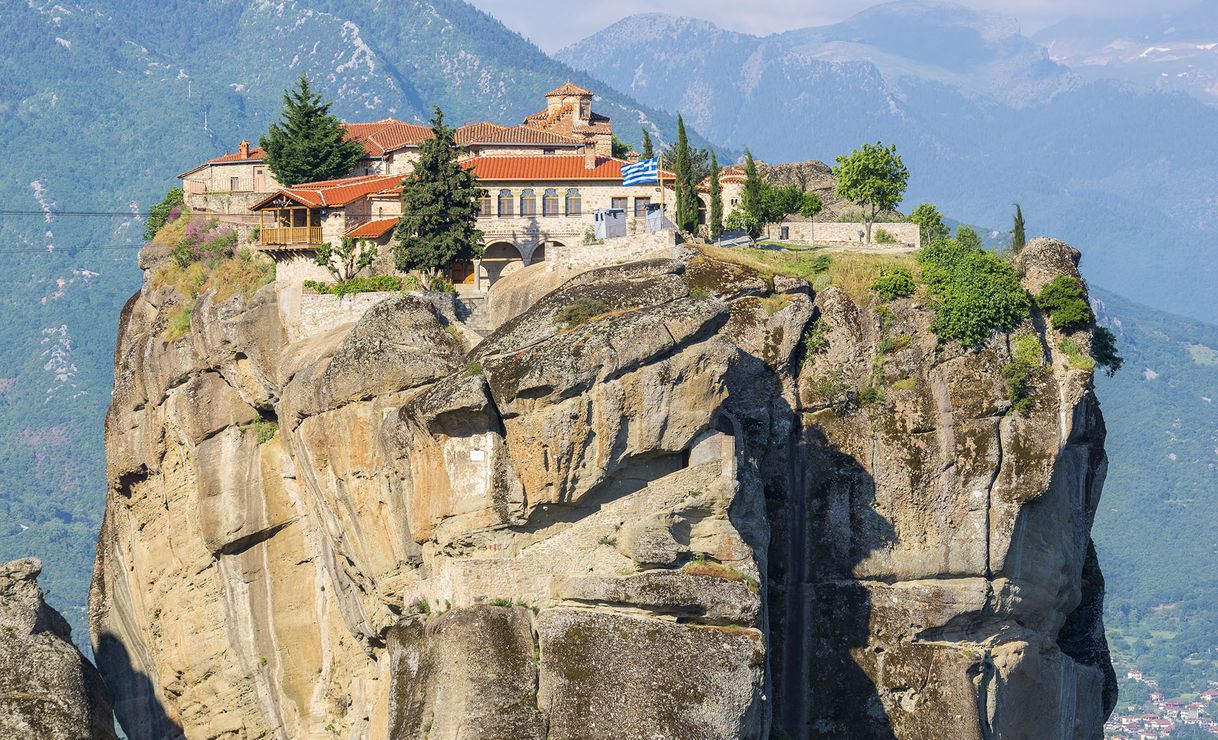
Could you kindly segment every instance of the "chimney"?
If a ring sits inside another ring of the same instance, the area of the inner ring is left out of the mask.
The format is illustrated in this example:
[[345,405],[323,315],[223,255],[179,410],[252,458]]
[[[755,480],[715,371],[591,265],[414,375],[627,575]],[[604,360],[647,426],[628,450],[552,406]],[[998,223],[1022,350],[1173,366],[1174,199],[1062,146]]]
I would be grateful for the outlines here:
[[584,140],[585,169],[590,170],[594,169],[597,165],[597,158],[596,143],[593,138],[589,137]]
[[636,163],[640,160],[641,155],[637,150],[632,149],[626,153],[626,160],[632,163]]
[[250,142],[247,140],[242,140],[239,145],[239,154],[241,159],[248,159],[250,156]]

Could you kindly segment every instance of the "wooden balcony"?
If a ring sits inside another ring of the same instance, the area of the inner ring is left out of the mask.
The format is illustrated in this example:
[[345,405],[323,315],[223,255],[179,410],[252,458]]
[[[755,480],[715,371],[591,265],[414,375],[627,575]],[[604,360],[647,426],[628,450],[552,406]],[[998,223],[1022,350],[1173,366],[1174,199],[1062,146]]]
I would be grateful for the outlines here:
[[301,226],[297,227],[266,227],[261,229],[259,233],[259,246],[264,247],[278,247],[305,248],[320,245],[322,241],[322,228],[318,226]]

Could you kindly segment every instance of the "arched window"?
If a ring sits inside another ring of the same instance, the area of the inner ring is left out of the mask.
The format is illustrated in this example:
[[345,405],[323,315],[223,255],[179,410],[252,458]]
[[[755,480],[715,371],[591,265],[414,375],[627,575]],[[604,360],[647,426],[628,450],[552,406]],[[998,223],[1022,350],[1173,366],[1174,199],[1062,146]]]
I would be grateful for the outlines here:
[[480,200],[480,207],[479,216],[488,217],[492,215],[492,200],[489,191],[484,190]]
[[498,195],[498,217],[511,217],[513,214],[513,198],[511,190],[507,189],[501,189]]
[[571,188],[566,192],[565,201],[565,212],[567,216],[576,216],[581,214],[582,202],[579,190],[575,188]]
[[542,210],[543,216],[559,216],[559,198],[556,189],[549,188],[544,191],[542,202]]
[[537,216],[537,206],[535,192],[531,189],[526,189],[521,192],[520,199],[520,216]]

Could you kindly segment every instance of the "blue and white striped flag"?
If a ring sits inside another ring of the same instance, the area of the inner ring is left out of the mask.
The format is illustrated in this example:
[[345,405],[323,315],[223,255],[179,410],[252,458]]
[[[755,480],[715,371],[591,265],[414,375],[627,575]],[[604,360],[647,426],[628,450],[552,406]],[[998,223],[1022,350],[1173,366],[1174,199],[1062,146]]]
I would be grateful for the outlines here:
[[657,182],[659,178],[658,160],[654,157],[634,164],[623,165],[621,169],[623,180],[623,185],[627,186]]

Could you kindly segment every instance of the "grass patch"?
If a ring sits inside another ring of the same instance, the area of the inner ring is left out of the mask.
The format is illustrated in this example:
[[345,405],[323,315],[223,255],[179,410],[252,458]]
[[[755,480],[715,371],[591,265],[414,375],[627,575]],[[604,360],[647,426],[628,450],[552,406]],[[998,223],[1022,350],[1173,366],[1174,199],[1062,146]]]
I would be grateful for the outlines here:
[[759,581],[735,568],[715,561],[708,560],[705,555],[698,555],[683,567],[683,571],[688,574],[713,577],[728,580],[745,582],[753,592],[759,591],[760,587]]
[[585,324],[610,311],[611,307],[603,301],[588,297],[580,297],[556,313],[554,320],[565,328],[573,328]]
[[1096,365],[1096,361],[1088,354],[1083,349],[1082,345],[1074,339],[1067,337],[1062,340],[1059,345],[1059,349],[1066,355],[1070,365],[1075,368],[1089,372],[1094,372]]
[[260,446],[271,440],[279,430],[279,425],[274,421],[261,419],[252,423],[252,428],[255,432],[257,443]]
[[513,599],[498,597],[489,600],[488,603],[493,606],[508,608],[513,607]]
[[1033,402],[1031,393],[1034,382],[1043,369],[1043,352],[1039,337],[1029,332],[1020,332],[1011,337],[1011,349],[1012,359],[1003,372],[1007,398],[1012,412],[1025,416],[1030,412]]
[[174,261],[163,266],[154,273],[151,283],[154,288],[173,287],[182,298],[195,299],[207,292],[214,292],[217,300],[224,300],[236,294],[248,298],[261,287],[275,281],[275,263],[265,256],[248,250],[244,250],[237,254],[211,263],[196,261],[183,264]]
[[192,297],[187,303],[174,311],[169,315],[167,327],[164,334],[164,341],[169,342],[174,342],[190,333],[192,316],[195,305],[195,301]]
[[891,387],[895,390],[900,391],[911,391],[916,389],[918,385],[918,379],[912,375],[908,377],[902,378],[892,383]]
[[423,614],[429,614],[431,610],[429,603],[426,599],[420,598],[414,601],[412,605],[413,609],[418,613]]
[[472,360],[466,364],[462,375],[467,378],[473,377],[482,373],[483,371],[483,366],[478,362]]

